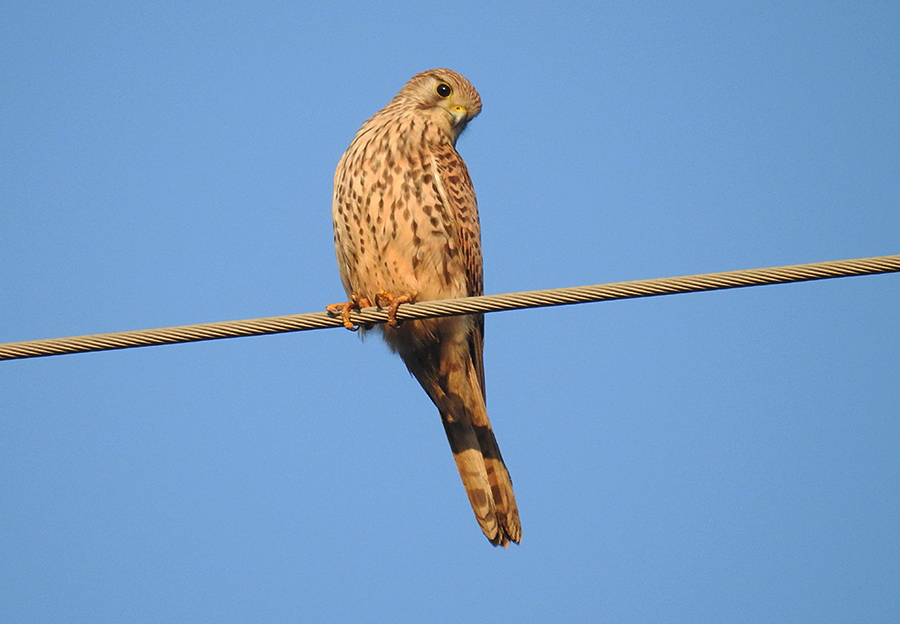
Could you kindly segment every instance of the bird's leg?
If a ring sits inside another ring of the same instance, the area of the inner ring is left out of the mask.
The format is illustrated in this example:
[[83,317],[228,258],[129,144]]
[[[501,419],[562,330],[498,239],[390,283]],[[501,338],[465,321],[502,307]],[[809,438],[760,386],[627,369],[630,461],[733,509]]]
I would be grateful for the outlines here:
[[382,289],[375,294],[375,304],[379,307],[388,307],[388,316],[387,323],[390,327],[394,328],[398,327],[399,323],[396,318],[397,311],[400,305],[404,303],[414,303],[418,293],[417,291],[412,291],[399,296],[395,296]]
[[350,301],[341,303],[326,305],[326,310],[333,315],[340,315],[344,327],[352,331],[356,331],[357,327],[353,323],[350,318],[350,314],[352,310],[360,310],[373,305],[367,297],[361,296],[354,292],[350,294]]

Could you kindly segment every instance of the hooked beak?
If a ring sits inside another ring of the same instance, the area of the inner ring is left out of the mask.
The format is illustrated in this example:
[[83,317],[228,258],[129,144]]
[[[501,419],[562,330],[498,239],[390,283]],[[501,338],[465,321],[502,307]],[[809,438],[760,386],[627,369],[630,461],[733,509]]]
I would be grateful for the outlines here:
[[451,119],[451,123],[454,128],[459,127],[464,127],[468,120],[469,120],[467,111],[462,105],[456,105],[449,108],[448,111]]

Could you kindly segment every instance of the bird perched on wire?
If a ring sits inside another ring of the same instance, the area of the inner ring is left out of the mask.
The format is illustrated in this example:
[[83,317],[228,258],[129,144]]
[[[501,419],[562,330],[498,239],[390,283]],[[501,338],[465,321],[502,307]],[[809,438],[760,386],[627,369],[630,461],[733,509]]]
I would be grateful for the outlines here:
[[354,330],[350,310],[375,305],[388,308],[388,325],[378,326],[389,347],[398,354],[438,408],[468,498],[483,532],[492,544],[506,546],[521,539],[521,527],[512,485],[486,412],[483,358],[484,320],[481,314],[396,323],[397,306],[414,301],[483,295],[483,275],[479,220],[475,194],[467,168],[454,146],[460,134],[481,109],[480,95],[464,76],[447,69],[433,69],[415,75],[385,107],[363,124],[337,166],[334,181],[333,215],[336,255],[342,280],[349,302],[327,306],[330,312],[341,315],[345,326]]

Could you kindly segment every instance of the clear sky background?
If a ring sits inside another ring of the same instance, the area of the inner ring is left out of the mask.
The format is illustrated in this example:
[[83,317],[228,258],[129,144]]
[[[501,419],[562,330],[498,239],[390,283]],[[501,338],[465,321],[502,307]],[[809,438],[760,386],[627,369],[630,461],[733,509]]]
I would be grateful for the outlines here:
[[[900,275],[889,275],[489,315],[485,353],[489,410],[515,485],[524,528],[523,545],[496,550],[484,539],[468,506],[435,407],[382,343],[335,330],[0,363],[0,622],[249,622],[372,621],[410,622],[687,621],[895,622],[900,620]],[[406,3],[6,3],[0,13],[0,342],[318,311],[344,297],[334,260],[330,210],[333,169],[357,128],[418,71],[444,65],[465,74],[480,91],[485,107],[457,144],[473,176],[482,218],[486,292],[496,293],[900,253],[900,6],[896,3],[434,3],[412,8]]]

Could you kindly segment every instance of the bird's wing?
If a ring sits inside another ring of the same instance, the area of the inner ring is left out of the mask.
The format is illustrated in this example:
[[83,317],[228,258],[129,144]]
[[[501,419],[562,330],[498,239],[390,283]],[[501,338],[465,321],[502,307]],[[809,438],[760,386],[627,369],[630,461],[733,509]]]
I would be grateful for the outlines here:
[[[466,276],[466,296],[483,296],[483,263],[481,245],[480,223],[476,198],[472,182],[465,163],[452,145],[448,142],[439,146],[435,151],[433,160],[442,186],[442,199],[446,204],[447,213],[453,218],[453,225],[450,232],[455,247],[460,255]],[[484,315],[473,315],[473,325],[469,341],[469,348],[483,394],[485,393],[485,379],[483,361],[484,329]]]

